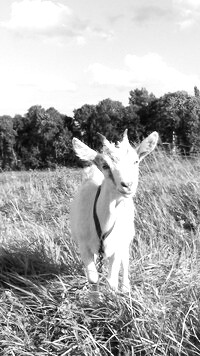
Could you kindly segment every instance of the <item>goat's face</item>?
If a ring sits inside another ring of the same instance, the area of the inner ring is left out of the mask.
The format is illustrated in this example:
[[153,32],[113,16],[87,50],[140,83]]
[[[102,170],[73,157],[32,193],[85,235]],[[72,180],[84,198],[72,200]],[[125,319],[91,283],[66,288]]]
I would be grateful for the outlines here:
[[124,140],[116,145],[109,143],[104,142],[103,149],[103,153],[97,156],[97,165],[107,179],[109,179],[113,187],[118,193],[119,195],[123,195],[124,197],[128,197],[134,194],[136,190],[138,182],[139,164],[139,157],[136,150],[129,144],[128,140]]
[[109,179],[111,185],[117,192],[117,194],[125,197],[129,197],[135,194],[137,188],[138,180],[139,166],[139,162],[154,149],[157,143],[158,137],[157,132],[154,132],[145,139],[142,142],[137,148],[133,148],[130,144],[127,135],[127,129],[124,133],[122,141],[117,143],[116,146],[114,143],[110,143],[104,136],[100,135],[103,145],[103,152],[99,153],[91,149],[76,138],[73,139],[73,146],[76,153],[81,159],[87,161],[91,161],[96,164],[98,168],[102,171],[106,179]]

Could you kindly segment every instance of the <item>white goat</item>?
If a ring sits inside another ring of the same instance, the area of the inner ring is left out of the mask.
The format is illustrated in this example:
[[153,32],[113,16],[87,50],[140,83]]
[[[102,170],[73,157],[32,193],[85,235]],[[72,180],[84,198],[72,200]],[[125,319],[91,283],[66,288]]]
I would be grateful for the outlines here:
[[70,216],[71,224],[72,236],[79,246],[82,259],[86,268],[86,274],[89,282],[97,284],[98,280],[98,273],[95,264],[95,256],[101,253],[104,257],[108,258],[108,281],[112,289],[118,289],[118,279],[121,262],[123,268],[122,287],[124,291],[128,291],[130,287],[128,275],[129,261],[129,249],[130,243],[134,235],[134,207],[132,198],[136,191],[138,183],[139,166],[139,162],[155,148],[158,138],[158,132],[151,133],[135,150],[130,144],[127,135],[127,130],[125,130],[122,141],[116,144],[110,143],[102,134],[103,152],[99,153],[93,150],[76,138],[73,138],[73,147],[77,156],[81,159],[95,164],[97,168],[91,170],[90,175],[79,190],[72,203]]

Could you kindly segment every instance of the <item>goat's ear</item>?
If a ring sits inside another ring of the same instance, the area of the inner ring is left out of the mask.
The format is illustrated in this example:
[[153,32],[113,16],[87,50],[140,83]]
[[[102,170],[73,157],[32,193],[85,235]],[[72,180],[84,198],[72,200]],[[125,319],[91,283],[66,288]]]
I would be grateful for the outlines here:
[[154,132],[150,134],[147,138],[145,138],[137,148],[136,150],[138,154],[139,158],[139,160],[141,160],[152,151],[153,151],[156,146],[158,141],[158,137],[159,137],[157,132],[155,130]]
[[121,142],[124,144],[129,145],[128,133],[128,129],[125,129],[124,134],[123,132],[123,137]]
[[128,129],[124,129],[126,130],[124,131],[122,140],[127,140],[128,138]]
[[73,138],[72,142],[73,146],[73,148],[77,156],[82,160],[91,162],[95,160],[98,153],[92,149],[90,148],[85,144],[78,139],[77,138]]
[[109,149],[111,148],[111,143],[107,140],[105,136],[99,133],[98,132],[99,139],[100,137],[101,142],[103,145],[105,147]]

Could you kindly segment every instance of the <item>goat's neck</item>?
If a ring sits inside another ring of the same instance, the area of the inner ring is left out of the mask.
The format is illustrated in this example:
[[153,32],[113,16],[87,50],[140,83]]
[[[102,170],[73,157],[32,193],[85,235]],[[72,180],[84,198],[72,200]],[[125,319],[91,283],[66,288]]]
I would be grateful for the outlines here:
[[115,222],[116,218],[116,208],[118,204],[120,201],[117,197],[115,192],[111,187],[106,180],[102,182],[101,190],[97,203],[97,213],[98,217],[101,227],[103,233],[107,231],[112,227]]

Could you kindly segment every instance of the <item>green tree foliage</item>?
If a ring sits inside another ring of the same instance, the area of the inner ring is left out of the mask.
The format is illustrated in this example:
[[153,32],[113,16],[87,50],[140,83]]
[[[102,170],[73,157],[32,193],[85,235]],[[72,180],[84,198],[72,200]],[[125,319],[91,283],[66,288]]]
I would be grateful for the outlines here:
[[176,145],[183,151],[187,153],[195,149],[200,149],[200,141],[199,137],[200,131],[200,101],[198,97],[188,95],[188,93],[183,91],[178,91],[178,92],[166,94],[162,97],[151,102],[149,109],[149,115],[146,127],[149,131],[153,130],[157,130],[159,133],[163,142],[173,143],[174,137],[176,140]]
[[179,132],[177,131],[178,144],[182,150],[183,151],[187,153],[189,153],[200,150],[200,101],[198,97],[190,96],[188,96],[184,106],[184,110],[182,107],[182,119],[180,122]]
[[188,153],[200,151],[200,96],[198,87],[194,87],[194,95],[189,95],[187,92],[181,91],[166,94],[157,99],[153,94],[149,94],[145,88],[137,89],[130,91],[129,101],[129,105],[125,107],[121,102],[108,99],[102,100],[96,105],[92,105],[86,104],[75,110],[73,118],[59,113],[56,109],[52,107],[47,110],[38,105],[31,107],[24,116],[17,115],[13,118],[9,116],[0,116],[0,169],[19,169],[52,168],[58,165],[70,165],[77,162],[71,146],[71,140],[73,136],[78,137],[91,147],[96,149],[100,148],[101,143],[98,133],[105,135],[108,139],[114,142],[118,141],[127,127],[130,141],[135,142],[140,140],[152,131],[156,130],[158,131],[162,142],[172,146],[176,145],[181,152]]
[[132,142],[136,142],[140,140],[142,138],[143,134],[143,128],[140,122],[140,118],[139,116],[132,105],[125,107],[123,111],[123,119],[122,117],[120,132],[122,132],[127,128],[130,141]]
[[[163,142],[167,142],[172,143],[173,139],[173,132],[176,132],[180,124],[181,117],[181,108],[185,100],[185,93],[179,93],[167,94],[160,98],[153,101],[150,105],[149,110],[149,114],[147,122],[146,121],[148,131],[156,130],[159,132]],[[179,112],[177,109],[179,105]]]
[[32,106],[24,117],[15,116],[14,120],[14,124],[17,136],[16,145],[16,153],[20,163],[18,168],[42,168],[53,167],[58,164],[63,165],[70,164],[71,162],[70,155],[71,157],[71,142],[72,134],[68,128],[71,124],[71,119],[66,116],[62,115],[56,110],[53,107],[46,110],[40,106]]
[[119,137],[123,130],[124,126],[124,121],[123,123],[124,115],[124,107],[121,102],[117,101],[114,101],[110,99],[106,99],[99,102],[99,103],[96,107],[97,115],[97,119],[96,126],[97,132],[99,132],[106,136],[110,141],[116,142],[119,138]]
[[96,131],[96,126],[97,116],[96,109],[95,105],[84,104],[81,108],[74,110],[73,132],[75,136],[81,139],[88,144],[93,148],[94,142],[93,136]]
[[136,112],[144,111],[144,108],[148,107],[148,106],[151,102],[155,100],[155,98],[154,94],[150,93],[150,95],[147,90],[144,88],[138,89],[138,88],[133,91],[131,89],[130,94],[129,101],[129,105],[132,105],[135,109]]
[[15,131],[13,128],[13,119],[9,116],[4,115],[0,117],[0,169],[8,169],[15,168],[16,163],[16,157],[14,149],[15,137]]
[[195,97],[196,97],[200,98],[200,91],[197,87],[196,85],[194,88],[194,93]]
[[122,130],[123,130],[124,124],[123,120],[124,118],[124,107],[121,102],[109,99],[105,99],[100,102],[96,105],[83,105],[81,108],[74,111],[74,126],[73,133],[78,137],[88,144],[93,148],[98,148],[100,144],[98,133],[105,135],[109,140],[113,141],[117,141]]
[[23,163],[26,168],[39,168],[42,164],[44,157],[44,145],[43,130],[43,126],[45,119],[46,114],[44,109],[40,106],[32,106],[28,111],[23,120],[24,124],[21,132],[18,132],[19,138],[22,142],[21,146],[22,148],[21,152],[21,156]]
[[151,103],[155,101],[155,96],[151,93],[149,94],[147,90],[144,88],[140,88],[142,89],[135,89],[134,91],[130,91],[129,104],[129,105],[137,116],[138,118],[138,129],[143,132],[143,127],[145,126],[148,119],[149,113],[149,107]]

